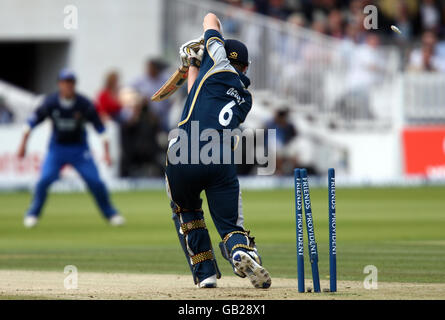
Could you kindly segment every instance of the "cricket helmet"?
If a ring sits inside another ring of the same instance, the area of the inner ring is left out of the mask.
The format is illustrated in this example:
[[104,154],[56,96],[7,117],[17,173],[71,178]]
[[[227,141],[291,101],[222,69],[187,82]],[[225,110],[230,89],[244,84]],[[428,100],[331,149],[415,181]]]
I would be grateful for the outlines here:
[[249,64],[248,54],[248,50],[246,46],[240,41],[233,39],[226,39],[225,42],[225,48],[227,56],[227,57],[231,63],[232,62],[238,63],[242,65],[248,66]]

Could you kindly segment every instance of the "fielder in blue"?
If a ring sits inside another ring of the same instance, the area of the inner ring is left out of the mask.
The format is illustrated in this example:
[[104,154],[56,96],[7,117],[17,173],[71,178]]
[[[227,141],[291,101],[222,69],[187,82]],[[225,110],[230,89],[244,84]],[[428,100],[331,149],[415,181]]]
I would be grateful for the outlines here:
[[[235,274],[241,277],[248,277],[255,288],[269,288],[271,284],[270,275],[263,266],[253,238],[244,227],[240,188],[233,159],[233,152],[237,144],[236,139],[224,139],[224,129],[237,129],[245,119],[252,106],[252,97],[247,88],[251,84],[245,73],[249,67],[247,46],[236,40],[226,40],[222,37],[219,19],[211,13],[204,18],[204,38],[193,40],[183,45],[180,50],[183,66],[189,66],[188,83],[189,94],[185,104],[177,136],[170,140],[167,156],[166,177],[167,191],[172,200],[173,218],[178,236],[194,278],[195,284],[200,288],[215,288],[217,280],[221,276],[218,268],[203,214],[201,192],[205,191],[211,216],[222,240],[219,246],[223,256],[231,265]],[[194,151],[192,145],[198,143],[200,151],[204,145],[202,141],[196,141],[204,130],[215,132],[217,145],[215,150],[225,149],[225,144],[229,145],[230,159],[229,163],[223,161],[224,155],[220,153],[216,162],[207,163],[201,158],[192,160]],[[181,161],[175,160],[179,153],[185,151],[180,146],[186,146],[187,156]],[[199,135],[194,137],[193,131],[195,126],[199,126]]]
[[100,177],[87,143],[87,136],[85,128],[85,123],[90,122],[98,133],[103,139],[105,151],[105,160],[110,164],[109,148],[105,133],[105,128],[99,117],[92,103],[85,97],[75,92],[76,74],[64,68],[58,75],[58,92],[48,95],[28,120],[19,149],[18,156],[22,159],[26,153],[26,146],[32,129],[48,118],[52,121],[52,134],[50,139],[48,153],[42,165],[40,178],[37,183],[32,202],[24,218],[24,225],[29,228],[34,227],[37,223],[47,197],[47,191],[51,184],[59,178],[59,173],[63,166],[70,165],[75,168],[86,183],[94,197],[100,210],[111,225],[116,226],[124,224],[125,220],[112,205],[105,185]]

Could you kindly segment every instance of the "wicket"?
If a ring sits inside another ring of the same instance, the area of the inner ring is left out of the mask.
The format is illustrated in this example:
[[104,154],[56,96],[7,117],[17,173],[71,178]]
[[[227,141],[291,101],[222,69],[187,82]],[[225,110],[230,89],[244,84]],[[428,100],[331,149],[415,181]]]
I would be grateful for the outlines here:
[[[317,244],[315,238],[315,230],[312,212],[309,183],[306,169],[302,169],[296,168],[294,172],[295,200],[296,231],[297,266],[298,270],[298,291],[302,293],[305,292],[304,273],[303,216],[303,206],[304,210],[308,240],[308,249],[312,272],[312,276],[314,288],[314,292],[321,292],[318,265],[318,253]],[[328,172],[328,188],[329,210],[329,258],[330,280],[330,292],[337,292],[336,251],[336,220],[335,175],[335,171],[332,167]]]
[[330,269],[330,292],[337,292],[337,282],[336,259],[336,200],[335,177],[335,170],[332,168],[328,170],[328,183],[329,205],[329,239]]
[[305,292],[304,273],[304,252],[303,239],[304,235],[303,226],[302,201],[301,190],[301,183],[300,170],[295,169],[294,174],[295,193],[296,215],[296,235],[297,243],[296,241],[297,253],[297,259],[298,281],[298,292]]

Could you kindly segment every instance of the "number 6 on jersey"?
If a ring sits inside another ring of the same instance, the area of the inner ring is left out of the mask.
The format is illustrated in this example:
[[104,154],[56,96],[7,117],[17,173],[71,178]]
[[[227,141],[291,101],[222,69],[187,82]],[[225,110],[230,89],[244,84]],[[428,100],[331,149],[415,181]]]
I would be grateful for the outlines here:
[[[232,108],[236,105],[236,102],[232,100],[232,101],[225,105],[221,110],[219,114],[219,122],[222,126],[226,126],[230,124],[231,120],[232,120],[233,114]],[[226,119],[226,114],[228,114],[227,118]]]

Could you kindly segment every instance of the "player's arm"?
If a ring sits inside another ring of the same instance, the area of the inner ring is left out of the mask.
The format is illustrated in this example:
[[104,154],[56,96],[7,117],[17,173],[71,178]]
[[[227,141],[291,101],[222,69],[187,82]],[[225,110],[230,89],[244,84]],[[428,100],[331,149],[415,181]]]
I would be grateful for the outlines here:
[[[221,24],[218,18],[215,14],[211,13],[208,13],[204,18],[203,25],[204,35],[206,39],[209,36],[206,37],[206,31],[209,30],[214,30],[218,32],[219,33],[221,33]],[[188,83],[188,91],[189,93],[198,76],[199,72],[199,66],[197,66],[192,63],[190,66],[189,71],[187,85]],[[202,53],[200,59],[200,63],[202,59]],[[188,58],[190,59],[190,55]]]
[[44,121],[49,114],[49,105],[47,97],[42,104],[38,107],[28,119],[24,127],[22,136],[17,154],[18,158],[24,158],[26,154],[27,143],[29,139],[32,129]]
[[[221,24],[218,18],[215,14],[211,13],[208,13],[204,18],[203,25],[204,35],[207,30],[215,30],[221,33]],[[188,91],[189,93],[198,76],[199,72],[199,66],[193,65],[193,62],[190,66],[189,70],[187,83],[188,85]],[[202,53],[201,55],[201,59],[199,59],[201,62],[202,58]]]
[[17,154],[18,157],[20,158],[24,158],[26,153],[26,148],[27,144],[30,134],[31,131],[28,125],[24,128],[24,130]]
[[205,32],[210,29],[212,29],[218,31],[220,34],[222,30],[220,21],[216,15],[212,13],[208,13],[204,18],[203,25],[204,32]]
[[199,73],[199,68],[196,66],[191,66],[189,67],[188,78],[188,84],[187,82],[188,88],[188,92],[189,94],[191,90],[193,86],[193,85],[197,78]]
[[227,69],[229,64],[224,46],[224,39],[222,33],[222,28],[221,23],[217,16],[211,13],[210,13],[205,16],[203,24],[204,32],[204,44],[203,63],[208,69],[212,67],[216,67],[219,69]]
[[202,36],[196,39],[191,40],[183,44],[180,48],[179,52],[181,60],[183,67],[188,69],[187,85],[188,89],[188,93],[190,93],[192,87],[198,76],[203,56],[204,51],[204,47],[203,43],[205,38]]
[[96,110],[93,104],[89,103],[87,112],[87,116],[88,120],[92,123],[96,131],[99,135],[102,141],[104,149],[104,159],[107,165],[111,165],[112,163],[110,153],[109,141],[108,137],[106,133],[105,127]]

